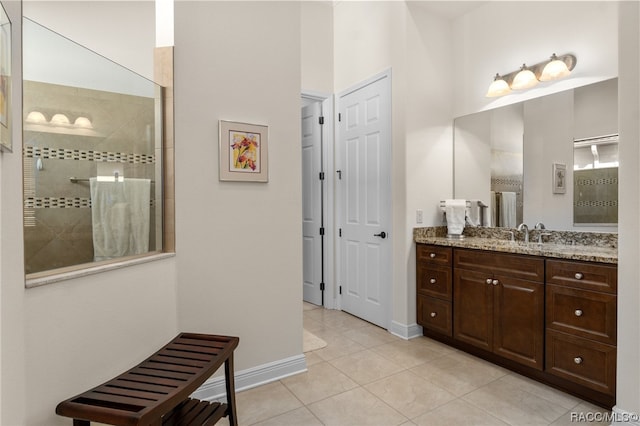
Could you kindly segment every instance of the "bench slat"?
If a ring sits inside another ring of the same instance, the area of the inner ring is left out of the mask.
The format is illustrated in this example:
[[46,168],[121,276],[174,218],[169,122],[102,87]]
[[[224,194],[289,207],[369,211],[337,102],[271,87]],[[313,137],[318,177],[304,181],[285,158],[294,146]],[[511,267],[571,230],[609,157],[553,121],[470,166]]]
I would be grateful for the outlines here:
[[145,375],[135,374],[131,372],[129,372],[117,377],[124,380],[128,380],[138,382],[167,387],[175,388],[179,388],[184,386],[184,380]]
[[179,380],[185,382],[193,377],[194,375],[192,372],[191,374],[185,373],[175,372],[151,368],[141,365],[140,367],[134,368],[130,373],[143,376],[148,376],[173,379]]
[[182,366],[200,369],[208,367],[209,361],[194,360],[168,356],[159,354],[155,355],[148,359],[148,362],[155,361],[178,366]]
[[125,397],[138,398],[146,400],[155,401],[165,398],[168,393],[159,393],[149,392],[141,390],[136,389],[126,388],[119,386],[112,381],[107,384],[95,388],[95,392]]
[[160,358],[156,358],[148,360],[145,364],[145,367],[158,370],[169,371],[178,373],[193,374],[198,374],[202,371],[204,367],[196,366],[191,366],[179,365],[167,362]]
[[167,394],[173,391],[179,387],[179,384],[168,385],[170,384],[151,383],[148,381],[140,381],[140,376],[133,376],[126,374],[113,380],[109,383],[122,387],[129,387],[133,389],[159,393],[163,394]]

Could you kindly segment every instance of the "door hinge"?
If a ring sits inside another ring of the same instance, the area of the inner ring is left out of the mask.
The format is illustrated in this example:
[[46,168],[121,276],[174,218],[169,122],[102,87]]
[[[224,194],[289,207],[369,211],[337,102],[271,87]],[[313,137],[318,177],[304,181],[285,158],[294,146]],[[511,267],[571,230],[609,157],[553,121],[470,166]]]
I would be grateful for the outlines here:
[[320,290],[323,291],[325,290],[325,283],[321,282],[320,285]]
[[342,237],[342,230],[343,229],[339,228],[339,237]]
[[319,179],[321,180],[325,180],[325,174],[324,172],[320,172],[319,175]]
[[324,124],[324,118],[325,117],[321,116],[319,118],[319,124],[322,125]]
[[340,123],[341,119],[341,113],[338,113],[338,120]]
[[326,228],[322,227],[320,229],[320,235],[323,236],[325,235],[325,229]]
[[339,293],[341,296],[342,292],[342,286],[339,286]]

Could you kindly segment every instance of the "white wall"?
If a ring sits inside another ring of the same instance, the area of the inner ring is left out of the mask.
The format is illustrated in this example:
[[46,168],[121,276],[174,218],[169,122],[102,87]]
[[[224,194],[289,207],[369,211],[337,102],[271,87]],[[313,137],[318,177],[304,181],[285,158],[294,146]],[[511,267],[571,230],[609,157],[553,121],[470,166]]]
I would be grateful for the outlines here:
[[25,16],[74,41],[153,81],[153,50],[155,46],[155,2],[142,0],[114,1],[67,1],[25,0],[23,4]]
[[640,338],[640,312],[637,308],[640,304],[640,289],[638,282],[640,275],[640,225],[638,219],[640,215],[640,174],[639,170],[640,158],[640,131],[638,119],[640,115],[640,84],[638,78],[640,71],[640,8],[638,2],[621,2],[619,24],[620,49],[619,76],[619,121],[620,139],[619,196],[620,200],[619,219],[618,319],[617,348],[617,398],[615,410],[636,413],[640,413]]
[[301,86],[302,90],[326,94],[333,93],[333,4],[329,1],[304,1],[300,3],[301,15]]
[[566,91],[527,101],[524,105],[524,196],[523,203],[524,207],[523,222],[530,225],[541,222],[549,229],[562,230],[571,230],[573,222],[573,188],[568,184],[566,194],[554,194],[552,190],[552,163],[561,163],[567,166],[567,180],[573,182],[571,167],[573,160],[573,91]]
[[440,215],[437,209],[438,200],[451,197],[452,183],[451,82],[450,78],[451,50],[451,29],[448,21],[434,16],[419,4],[399,2],[337,2],[334,9],[334,70],[335,91],[339,92],[388,68],[392,69],[392,162],[393,224],[391,233],[393,240],[393,274],[392,331],[403,335],[414,332],[408,329],[415,325],[415,260],[412,233],[417,208],[424,211],[424,226],[440,224]]
[[[0,265],[0,345],[1,349],[0,382],[0,425],[68,425],[70,420],[55,415],[55,406],[59,402],[107,379],[134,365],[172,338],[177,331],[175,259],[172,258],[25,290],[22,227],[22,181],[21,100],[21,82],[19,77],[14,79],[13,116],[14,152],[0,155],[0,204],[2,208],[0,215],[1,254]],[[19,1],[3,1],[12,21],[14,76],[21,76],[21,6]],[[81,21],[75,13],[81,9],[93,16],[96,11],[87,3],[84,8],[78,3],[69,1],[67,15]],[[125,3],[115,3],[109,16],[127,18]],[[116,20],[114,27],[127,25]]]
[[[178,308],[180,329],[240,336],[240,345],[236,353],[236,372],[302,354],[302,222],[300,122],[300,5],[296,2],[195,2],[176,2],[175,15],[175,64],[176,242],[178,273]],[[269,125],[269,183],[223,182],[218,181],[218,119]]]
[[[492,108],[607,79],[617,77],[617,2],[603,1],[568,1],[564,2],[534,1],[493,1],[475,9],[454,21],[454,66],[452,70],[454,79],[454,116],[461,116],[484,109]],[[486,91],[496,73],[505,74],[516,70],[524,63],[534,64],[545,61],[553,53],[561,54],[572,53],[577,56],[577,64],[570,78],[552,83],[541,83],[533,89],[499,98],[485,98]]]

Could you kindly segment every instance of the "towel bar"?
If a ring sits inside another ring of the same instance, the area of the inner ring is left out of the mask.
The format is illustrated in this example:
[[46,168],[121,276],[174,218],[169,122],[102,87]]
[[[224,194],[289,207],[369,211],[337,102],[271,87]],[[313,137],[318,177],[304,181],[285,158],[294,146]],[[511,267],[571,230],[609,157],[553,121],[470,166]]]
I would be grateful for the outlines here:
[[[90,180],[89,178],[85,178],[69,177],[69,181],[72,183],[86,182],[90,182]],[[153,184],[155,184],[155,181],[153,180],[149,181]]]

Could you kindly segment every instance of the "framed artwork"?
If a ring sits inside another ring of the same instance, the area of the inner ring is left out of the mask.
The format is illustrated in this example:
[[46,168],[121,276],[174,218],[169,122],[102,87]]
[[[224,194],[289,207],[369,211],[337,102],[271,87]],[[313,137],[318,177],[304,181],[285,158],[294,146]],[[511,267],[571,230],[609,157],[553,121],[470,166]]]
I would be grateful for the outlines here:
[[566,193],[566,164],[558,163],[553,163],[553,180],[552,178],[553,185],[553,194],[562,194]]
[[224,181],[235,181],[268,182],[268,127],[264,125],[251,124],[231,121],[219,120],[219,180]]
[[4,151],[12,151],[11,125],[11,23],[3,5],[0,2],[0,149]]

